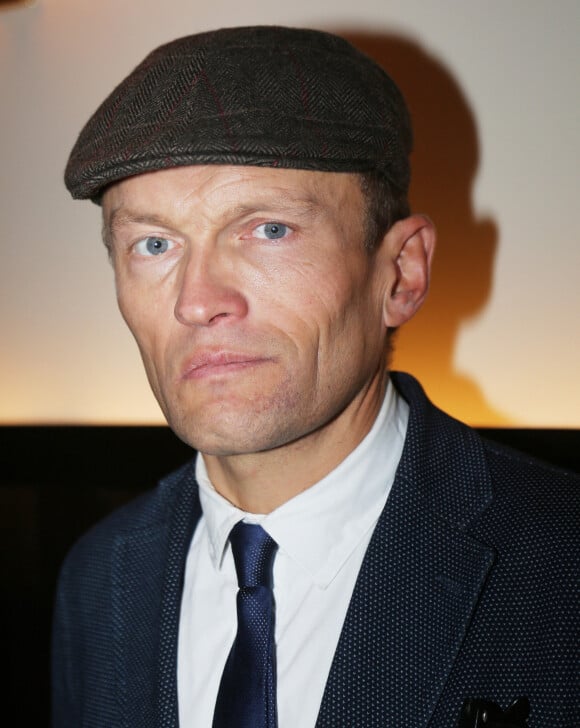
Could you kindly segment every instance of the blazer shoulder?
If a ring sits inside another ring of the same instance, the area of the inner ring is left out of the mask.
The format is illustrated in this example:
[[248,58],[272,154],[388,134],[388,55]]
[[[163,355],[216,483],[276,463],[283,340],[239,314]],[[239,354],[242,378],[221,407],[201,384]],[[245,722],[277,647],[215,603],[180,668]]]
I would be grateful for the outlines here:
[[82,535],[73,545],[67,554],[61,569],[61,580],[63,574],[79,569],[84,571],[90,564],[105,564],[118,539],[148,531],[159,526],[171,518],[179,500],[180,491],[187,485],[195,484],[195,460],[191,460],[159,481],[156,487],[143,493],[100,520]]
[[493,497],[489,507],[483,514],[480,522],[475,527],[482,538],[496,547],[500,555],[512,554],[523,571],[533,563],[535,576],[546,583],[557,576],[563,584],[569,581],[575,569],[574,565],[580,557],[580,478],[578,474],[555,467],[500,445],[483,440],[484,449],[492,484]]
[[524,453],[517,451],[484,438],[481,439],[496,494],[511,497],[515,505],[523,506],[523,493],[527,493],[528,498],[539,498],[547,505],[557,508],[561,507],[572,517],[580,518],[580,474],[549,464]]

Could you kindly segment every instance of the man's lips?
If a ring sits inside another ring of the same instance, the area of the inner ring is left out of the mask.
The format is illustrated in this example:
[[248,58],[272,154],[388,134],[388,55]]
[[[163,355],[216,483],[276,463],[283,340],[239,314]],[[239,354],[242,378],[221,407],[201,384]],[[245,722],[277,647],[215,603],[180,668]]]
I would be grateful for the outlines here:
[[262,364],[269,360],[268,358],[254,354],[239,352],[230,352],[220,351],[218,352],[203,352],[196,355],[187,362],[182,371],[182,379],[187,380],[232,373],[255,366]]

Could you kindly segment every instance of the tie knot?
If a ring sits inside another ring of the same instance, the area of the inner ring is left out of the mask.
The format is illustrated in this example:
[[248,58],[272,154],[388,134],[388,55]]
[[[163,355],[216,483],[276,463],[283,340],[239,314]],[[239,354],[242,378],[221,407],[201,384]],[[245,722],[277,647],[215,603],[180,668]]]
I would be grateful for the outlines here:
[[235,525],[230,534],[230,539],[238,580],[239,587],[265,586],[272,589],[272,570],[275,553],[277,549],[277,544],[260,525],[240,522]]

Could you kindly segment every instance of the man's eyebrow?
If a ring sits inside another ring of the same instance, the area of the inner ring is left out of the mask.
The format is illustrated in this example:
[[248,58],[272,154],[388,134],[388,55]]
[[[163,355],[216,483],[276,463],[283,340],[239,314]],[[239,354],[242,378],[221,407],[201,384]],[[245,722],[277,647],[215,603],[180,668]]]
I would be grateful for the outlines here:
[[227,209],[226,214],[236,217],[254,213],[263,210],[271,210],[273,214],[279,213],[284,214],[293,214],[302,217],[319,215],[322,211],[321,206],[313,200],[299,198],[285,197],[272,199],[259,199],[250,203],[241,203],[233,206]]
[[103,214],[102,234],[102,238],[110,254],[112,250],[113,236],[115,229],[124,225],[135,224],[141,224],[150,225],[167,228],[171,227],[166,219],[158,215],[150,213],[143,213],[120,207],[116,207],[106,218]]
[[253,213],[262,210],[268,210],[275,214],[279,212],[283,214],[291,214],[306,217],[316,217],[322,214],[325,208],[325,202],[314,193],[306,192],[297,192],[285,187],[269,187],[249,194],[246,201],[242,201],[227,207],[224,213],[235,217]]
[[113,231],[113,229],[122,225],[135,223],[140,224],[156,225],[165,227],[168,226],[168,221],[161,216],[151,213],[144,213],[133,211],[120,207],[114,209],[104,222],[105,231],[109,234]]

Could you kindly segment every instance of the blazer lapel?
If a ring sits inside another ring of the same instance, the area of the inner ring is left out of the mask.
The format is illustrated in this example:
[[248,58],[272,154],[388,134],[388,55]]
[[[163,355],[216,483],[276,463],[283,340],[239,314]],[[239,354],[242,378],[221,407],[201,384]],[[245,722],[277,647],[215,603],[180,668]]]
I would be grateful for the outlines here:
[[469,536],[468,525],[490,504],[491,486],[479,440],[474,433],[431,406],[414,380],[393,376],[394,381],[411,407],[406,443],[389,499],[375,530],[356,583],[322,701],[316,728],[344,725],[416,727],[427,725],[463,640],[494,558],[493,549]]
[[140,529],[118,538],[113,576],[113,637],[116,647],[116,665],[115,684],[124,727],[178,728],[176,669],[177,663],[177,640],[184,565],[190,541],[201,513],[194,476],[194,468],[192,463],[160,483],[149,521]]

